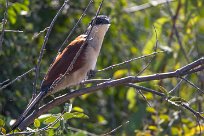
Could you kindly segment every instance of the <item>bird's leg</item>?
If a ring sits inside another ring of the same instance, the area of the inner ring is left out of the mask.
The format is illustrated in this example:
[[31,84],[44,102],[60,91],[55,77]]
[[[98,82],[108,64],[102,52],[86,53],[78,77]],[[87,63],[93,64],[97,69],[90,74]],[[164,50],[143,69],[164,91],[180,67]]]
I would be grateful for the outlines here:
[[96,73],[96,70],[90,70],[87,74],[88,79],[90,79],[94,77],[95,77]]

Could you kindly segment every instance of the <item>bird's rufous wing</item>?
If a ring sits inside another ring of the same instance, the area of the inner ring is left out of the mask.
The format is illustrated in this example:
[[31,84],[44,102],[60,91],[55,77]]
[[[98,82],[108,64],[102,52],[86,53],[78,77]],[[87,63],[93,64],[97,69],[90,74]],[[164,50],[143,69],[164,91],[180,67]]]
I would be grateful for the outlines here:
[[53,63],[49,69],[49,70],[45,77],[41,87],[41,90],[43,90],[43,88],[46,88],[52,85],[53,82],[66,72],[71,63],[82,45],[84,45],[80,55],[78,57],[73,65],[73,67],[71,71],[69,71],[69,73],[73,73],[74,72],[80,68],[84,65],[85,52],[83,50],[87,47],[87,43],[85,43],[86,39],[86,35],[80,35],[73,41],[58,55]]

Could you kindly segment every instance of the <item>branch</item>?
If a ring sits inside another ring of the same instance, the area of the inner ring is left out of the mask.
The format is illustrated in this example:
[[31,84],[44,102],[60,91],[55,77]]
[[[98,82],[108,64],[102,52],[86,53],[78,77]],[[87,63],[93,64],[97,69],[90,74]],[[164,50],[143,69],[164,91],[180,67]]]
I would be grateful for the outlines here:
[[126,13],[130,13],[138,11],[144,10],[148,8],[157,6],[162,4],[166,4],[168,2],[173,2],[176,0],[156,0],[158,1],[151,2],[151,1],[148,3],[143,4],[138,6],[128,7],[130,8],[125,8],[124,10]]
[[166,51],[157,51],[159,52],[154,52],[150,54],[138,57],[130,59],[120,63],[109,66],[100,70],[95,71],[98,72],[100,72],[112,69],[119,66],[124,65],[133,61],[145,58],[150,56],[154,56],[159,53],[163,53]]
[[[10,30],[6,29],[8,30],[4,30],[4,32],[8,32],[17,33],[23,33],[25,31],[19,30]],[[0,30],[2,31],[4,29]],[[3,32],[1,32],[1,33],[2,33]]]
[[[159,80],[176,77],[180,77],[184,76],[188,74],[192,74],[194,71],[192,72],[193,69],[198,67],[204,64],[204,57],[201,58],[177,70],[172,72],[162,73],[152,74],[154,75],[140,76],[136,77],[134,76],[130,76],[114,80],[112,80],[97,84],[97,85],[91,87],[85,88],[80,89],[75,91],[58,97],[46,104],[39,108],[39,110],[36,110],[32,113],[19,125],[19,129],[23,130],[32,123],[34,119],[38,117],[40,115],[46,112],[54,107],[66,102],[70,99],[73,98],[86,94],[95,92],[99,90],[105,90],[106,88],[123,85],[126,85],[130,83],[137,83],[142,82],[155,80]],[[152,93],[162,96],[164,96],[162,93],[158,92],[154,92],[151,90],[149,90],[150,92],[152,91]],[[141,88],[139,89],[143,90],[145,89]],[[202,69],[200,69],[201,72],[204,68]],[[203,91],[200,92],[204,93]]]
[[1,84],[5,84],[6,85],[3,85],[0,89],[1,90],[2,90],[8,86],[12,84],[18,80],[19,80],[25,76],[29,73],[35,70],[35,68],[33,68],[29,70],[21,75],[17,77],[13,80],[10,82],[6,84],[5,83],[6,82],[8,82],[10,80],[8,79],[2,83],[0,83],[1,86]]

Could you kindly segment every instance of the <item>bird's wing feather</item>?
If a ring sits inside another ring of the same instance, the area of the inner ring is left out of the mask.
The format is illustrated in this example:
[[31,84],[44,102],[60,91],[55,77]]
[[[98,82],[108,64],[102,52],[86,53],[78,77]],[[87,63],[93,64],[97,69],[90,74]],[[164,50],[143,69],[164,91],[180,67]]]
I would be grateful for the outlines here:
[[73,65],[73,69],[69,72],[72,73],[74,72],[84,65],[84,55],[85,55],[84,51],[87,45],[87,43],[85,43],[86,39],[87,38],[83,35],[80,35],[65,48],[62,52],[62,53],[58,55],[53,63],[49,69],[49,71],[45,77],[43,82],[42,85],[41,89],[46,88],[51,85],[52,85],[53,82],[66,72],[71,63],[82,45],[84,45],[80,55],[77,59]]

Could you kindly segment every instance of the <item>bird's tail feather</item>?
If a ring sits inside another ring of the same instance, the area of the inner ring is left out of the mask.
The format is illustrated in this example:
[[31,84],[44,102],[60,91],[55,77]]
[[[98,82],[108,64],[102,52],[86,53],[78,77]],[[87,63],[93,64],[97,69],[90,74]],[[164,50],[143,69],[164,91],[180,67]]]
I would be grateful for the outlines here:
[[12,130],[16,129],[20,124],[26,117],[29,112],[37,105],[35,104],[38,104],[41,99],[46,95],[46,91],[41,91],[29,104],[25,110],[22,114],[12,126]]

